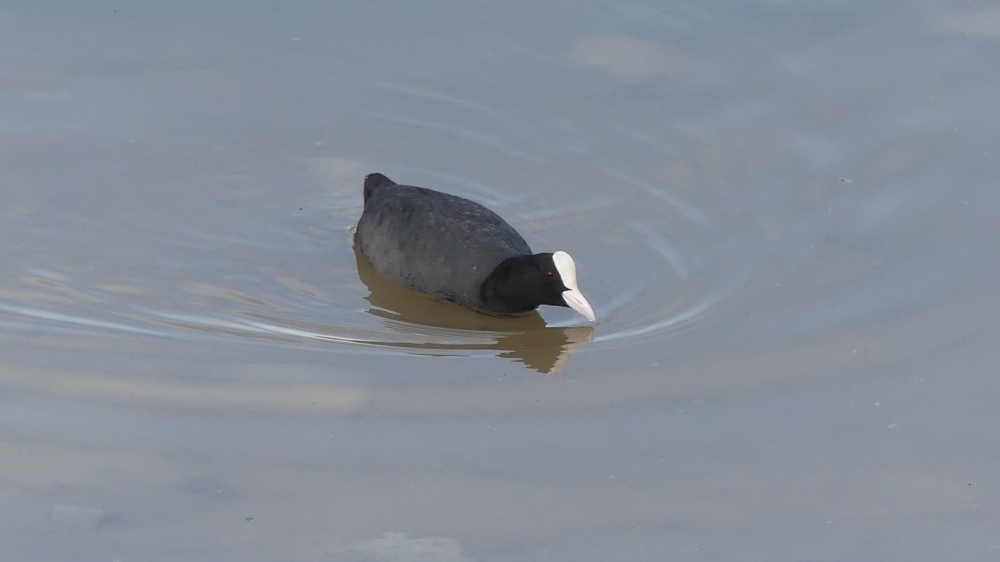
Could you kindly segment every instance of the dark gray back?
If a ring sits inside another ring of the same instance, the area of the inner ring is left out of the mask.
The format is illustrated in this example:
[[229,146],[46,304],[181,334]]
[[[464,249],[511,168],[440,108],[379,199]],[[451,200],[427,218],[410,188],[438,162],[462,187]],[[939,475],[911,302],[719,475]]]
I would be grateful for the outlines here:
[[370,190],[357,230],[356,240],[372,267],[385,278],[409,288],[477,308],[482,306],[479,290],[484,281],[498,264],[510,257],[532,253],[527,243],[506,221],[485,207],[470,200],[428,189],[411,186],[384,184]]

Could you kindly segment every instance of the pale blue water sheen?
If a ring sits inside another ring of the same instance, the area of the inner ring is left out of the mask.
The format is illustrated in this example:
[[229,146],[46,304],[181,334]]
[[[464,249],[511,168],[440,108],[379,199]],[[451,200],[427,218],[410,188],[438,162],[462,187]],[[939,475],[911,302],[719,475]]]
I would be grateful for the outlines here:
[[[1000,130],[1000,10],[988,2],[661,2],[7,2],[0,9],[0,551],[7,560],[475,561],[992,560],[1000,558],[998,321]],[[361,178],[371,171],[476,199],[506,217],[537,250],[570,251],[599,321],[589,326],[570,309],[548,308],[524,319],[493,319],[409,293],[379,280],[353,252],[350,229],[361,211]]]

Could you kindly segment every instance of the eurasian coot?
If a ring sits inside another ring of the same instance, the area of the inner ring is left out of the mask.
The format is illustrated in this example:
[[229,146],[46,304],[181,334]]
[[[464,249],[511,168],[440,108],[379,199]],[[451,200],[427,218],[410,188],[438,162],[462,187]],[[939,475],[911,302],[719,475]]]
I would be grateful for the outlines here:
[[525,240],[503,219],[485,207],[467,199],[424,188],[397,184],[382,174],[374,173],[366,176],[364,183],[364,210],[357,226],[355,241],[373,269],[388,280],[420,292],[440,297],[478,310],[504,314],[528,312],[542,304],[571,307],[591,321],[595,320],[594,310],[577,287],[575,261],[565,252],[533,254]]

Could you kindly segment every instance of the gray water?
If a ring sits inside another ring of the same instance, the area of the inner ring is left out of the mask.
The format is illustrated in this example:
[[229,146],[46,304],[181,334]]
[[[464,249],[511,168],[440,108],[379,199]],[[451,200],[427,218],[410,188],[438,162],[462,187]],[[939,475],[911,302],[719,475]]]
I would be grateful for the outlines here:
[[[1000,560],[1000,380],[997,217],[1000,210],[1000,9],[988,2],[719,1],[711,2],[169,2],[19,2],[0,7],[0,548],[6,561],[259,561]],[[379,279],[351,247],[351,229],[361,211],[361,178],[371,171],[478,200],[508,219],[537,251],[570,251],[599,320],[591,326],[572,310],[549,307],[519,319],[494,319],[408,292]]]

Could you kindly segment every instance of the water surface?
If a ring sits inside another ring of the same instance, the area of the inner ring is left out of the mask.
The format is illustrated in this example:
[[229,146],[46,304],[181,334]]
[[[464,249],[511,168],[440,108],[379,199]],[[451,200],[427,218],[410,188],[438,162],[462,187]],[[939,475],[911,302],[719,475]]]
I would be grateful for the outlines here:
[[[14,4],[0,10],[0,185],[2,190],[0,312],[0,543],[13,558],[36,560],[754,560],[988,560],[998,557],[998,460],[996,239],[1000,11],[985,3],[908,2],[512,3],[268,3],[78,4],[52,1]],[[478,200],[508,219],[537,251],[568,250],[599,321],[588,325],[573,310],[549,307],[517,319],[493,319],[381,281],[354,252],[350,231],[361,211],[361,181],[369,171]]]

